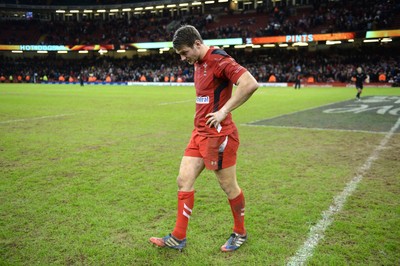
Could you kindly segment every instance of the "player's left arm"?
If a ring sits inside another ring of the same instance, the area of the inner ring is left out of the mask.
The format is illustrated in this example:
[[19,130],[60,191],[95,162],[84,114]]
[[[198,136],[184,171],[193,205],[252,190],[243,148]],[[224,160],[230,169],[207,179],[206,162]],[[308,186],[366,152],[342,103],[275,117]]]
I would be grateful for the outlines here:
[[370,76],[367,74],[366,73],[364,81],[367,83],[370,83]]
[[237,108],[247,101],[257,89],[258,89],[259,85],[255,78],[246,70],[239,78],[236,83],[237,87],[235,92],[232,96],[221,109],[216,112],[207,114],[205,118],[209,118],[206,123],[206,125],[217,127],[227,116],[229,113]]

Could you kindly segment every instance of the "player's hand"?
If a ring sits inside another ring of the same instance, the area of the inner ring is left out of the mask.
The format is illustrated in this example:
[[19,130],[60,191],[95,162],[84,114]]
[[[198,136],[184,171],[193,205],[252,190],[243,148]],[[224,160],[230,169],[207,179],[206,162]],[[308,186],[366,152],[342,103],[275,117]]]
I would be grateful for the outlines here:
[[207,114],[206,117],[207,118],[209,118],[206,123],[206,125],[208,125],[210,127],[214,126],[216,129],[220,123],[227,117],[228,113],[224,108],[222,108],[216,112]]

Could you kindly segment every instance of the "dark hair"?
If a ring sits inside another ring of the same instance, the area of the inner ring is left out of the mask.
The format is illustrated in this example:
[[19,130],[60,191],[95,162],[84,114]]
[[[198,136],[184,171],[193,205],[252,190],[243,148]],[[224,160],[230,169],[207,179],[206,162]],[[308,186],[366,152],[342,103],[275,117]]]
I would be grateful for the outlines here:
[[173,47],[176,51],[180,49],[184,46],[193,47],[194,44],[196,40],[200,40],[201,43],[203,43],[203,40],[200,34],[197,29],[193,26],[189,25],[184,25],[175,31],[173,38]]

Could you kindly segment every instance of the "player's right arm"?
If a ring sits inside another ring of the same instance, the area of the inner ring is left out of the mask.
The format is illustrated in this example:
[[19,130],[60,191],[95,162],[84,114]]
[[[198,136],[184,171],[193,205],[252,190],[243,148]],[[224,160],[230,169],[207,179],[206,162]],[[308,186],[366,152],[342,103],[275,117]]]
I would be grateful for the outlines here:
[[259,85],[255,78],[249,73],[251,72],[245,71],[240,77],[237,82],[237,87],[235,92],[232,96],[221,109],[226,109],[224,110],[228,113],[234,110],[240,106],[249,99],[254,92],[258,89]]

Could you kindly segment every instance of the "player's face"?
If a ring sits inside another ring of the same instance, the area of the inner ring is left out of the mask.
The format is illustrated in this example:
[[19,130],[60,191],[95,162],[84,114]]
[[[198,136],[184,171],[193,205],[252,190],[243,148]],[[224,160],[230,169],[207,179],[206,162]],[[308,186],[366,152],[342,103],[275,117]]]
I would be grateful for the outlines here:
[[185,61],[192,65],[199,60],[200,54],[200,49],[198,44],[196,42],[193,46],[193,47],[184,46],[180,49],[175,51],[178,55],[179,54],[182,61]]

